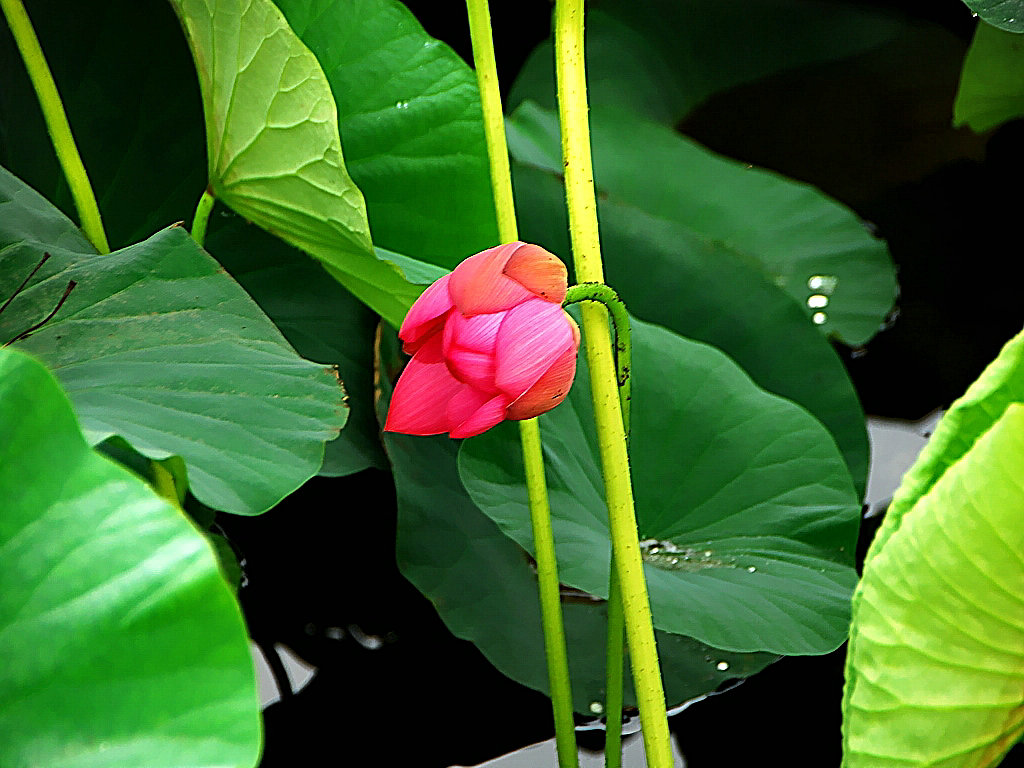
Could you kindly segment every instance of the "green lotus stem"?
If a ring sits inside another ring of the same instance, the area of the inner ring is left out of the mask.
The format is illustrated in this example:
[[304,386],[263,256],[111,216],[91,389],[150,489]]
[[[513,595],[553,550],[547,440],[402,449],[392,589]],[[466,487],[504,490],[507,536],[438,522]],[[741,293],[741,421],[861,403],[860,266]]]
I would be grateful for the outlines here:
[[[583,305],[584,342],[590,373],[598,442],[604,477],[615,566],[620,583],[631,664],[648,764],[652,768],[671,768],[673,763],[658,656],[637,531],[625,433],[618,395],[608,317],[603,310],[589,302]],[[584,58],[583,0],[557,0],[555,11],[556,74],[568,210],[576,276],[582,282],[604,282],[600,248],[590,146]]]
[[215,198],[207,188],[203,193],[199,201],[193,218],[193,222],[191,232],[191,236],[196,243],[200,246],[204,246],[208,220],[215,202]]
[[179,497],[174,477],[162,464],[157,461],[151,461],[152,475],[152,486],[159,496],[164,499],[179,511],[183,511]]
[[[605,756],[605,768],[621,768],[621,717],[623,702],[624,618],[621,589],[613,551],[609,572],[609,593],[607,606],[606,671],[605,713],[606,717]],[[602,303],[608,311],[614,328],[616,373],[623,424],[628,447],[630,428],[631,384],[631,328],[628,314],[624,304],[612,288],[603,283],[581,283],[570,288],[563,305],[585,301]]]
[[87,237],[100,253],[109,253],[110,249],[104,230],[97,202],[83,163],[74,140],[64,108],[38,39],[21,0],[0,0],[0,4],[37,96],[52,143],[70,189],[80,220],[82,229]]
[[[531,515],[545,648],[556,735],[556,748],[560,768],[579,766],[560,592],[544,467],[539,423],[536,418],[519,421],[520,434]],[[486,142],[500,242],[512,242],[518,239],[509,163],[487,0],[467,0],[472,46],[481,99]]]
[[615,343],[614,347],[615,353],[616,377],[619,389],[619,398],[623,423],[628,445],[631,401],[631,328],[628,314],[625,305],[612,288],[602,282],[585,282],[570,287],[562,306],[587,301],[602,304],[607,310],[613,326]]

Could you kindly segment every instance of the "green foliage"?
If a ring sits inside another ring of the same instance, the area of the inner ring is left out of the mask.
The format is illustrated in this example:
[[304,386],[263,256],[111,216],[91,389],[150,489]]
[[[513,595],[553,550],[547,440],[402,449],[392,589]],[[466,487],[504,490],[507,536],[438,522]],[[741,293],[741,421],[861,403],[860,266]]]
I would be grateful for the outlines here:
[[373,252],[362,194],[346,173],[338,132],[336,107],[320,63],[294,33],[271,0],[236,1],[212,4],[206,0],[172,0],[192,49],[202,91],[206,126],[209,185],[214,195],[248,219],[324,262],[330,274],[396,326],[422,289],[408,282],[394,265],[378,258]]
[[939,766],[978,768],[995,765],[1024,732],[1024,560],[1024,528],[1019,524],[1024,495],[1019,468],[1024,465],[1024,332],[1016,337],[944,417],[930,443],[905,477],[865,561],[864,577],[855,594],[844,704],[844,766]]
[[256,687],[242,616],[209,546],[187,520],[125,469],[91,451],[79,430],[68,400],[43,365],[20,352],[0,349],[0,495],[5,500],[0,525],[0,656],[0,733],[4,764],[30,768],[142,765],[164,768],[207,765],[254,766],[261,743]]
[[1024,2],[1020,0],[964,0],[965,4],[978,16],[985,22],[998,28],[1009,32],[1020,33],[1024,32]]
[[[851,565],[860,510],[848,471],[828,432],[801,408],[761,390],[722,352],[644,323],[634,322],[632,423],[630,450],[637,518],[656,627],[739,652],[824,653],[838,647],[846,633],[850,598],[856,577]],[[561,582],[595,595],[607,598],[610,542],[586,367],[582,361],[567,403],[540,418]],[[532,549],[531,524],[521,456],[513,425],[507,424],[463,443],[459,462],[462,480],[477,506],[525,549]]]
[[1024,37],[981,22],[977,27],[973,41],[965,59],[954,108],[954,126],[966,125],[976,132],[982,132],[996,127],[1007,121],[1024,116]]
[[396,0],[279,0],[278,4],[292,28],[316,56],[324,70],[337,103],[339,125],[349,173],[365,197],[375,245],[449,268],[468,256],[497,243],[497,233],[475,73],[448,46],[430,37],[407,9]]
[[[607,279],[635,315],[721,349],[735,359],[760,386],[804,406],[829,428],[844,454],[858,491],[864,490],[869,450],[863,416],[855,391],[838,357],[808,316],[809,281],[818,275],[827,280],[850,278],[848,307],[869,308],[879,324],[895,288],[887,255],[848,212],[806,188],[768,176],[746,182],[745,172],[695,147],[660,126],[595,109],[593,117],[595,177]],[[524,105],[509,122],[521,235],[558,253],[569,253],[555,116]],[[746,228],[745,215],[761,218],[766,195],[730,201],[693,218],[678,201],[680,195],[699,204],[720,182],[749,197],[751,184],[767,183],[769,196],[789,190],[804,203],[803,211],[793,211],[791,227],[754,232]],[[832,252],[825,248],[809,253],[801,243],[800,221],[810,228],[816,219],[838,220],[847,234]],[[773,271],[766,268],[762,252],[789,253],[789,248],[802,249],[802,260]],[[695,163],[717,173],[713,179],[691,185],[687,175]],[[874,277],[855,255],[857,247],[883,272]],[[779,286],[776,279],[789,280],[798,302]],[[716,215],[721,226],[711,230],[703,220]],[[828,288],[840,294],[847,287],[831,281]],[[659,162],[652,162],[648,153],[658,153]]]
[[145,242],[99,257],[69,220],[16,178],[0,168],[0,295],[9,298],[48,252],[51,256],[0,316],[0,336],[6,343],[48,315],[71,280],[77,283],[56,315],[39,330],[16,344],[46,361],[68,391],[90,442],[95,444],[117,434],[146,456],[160,459],[176,453],[184,459],[193,493],[210,507],[249,515],[263,512],[315,474],[323,459],[323,443],[335,436],[347,417],[336,372],[301,359],[247,295],[179,226],[162,230]]

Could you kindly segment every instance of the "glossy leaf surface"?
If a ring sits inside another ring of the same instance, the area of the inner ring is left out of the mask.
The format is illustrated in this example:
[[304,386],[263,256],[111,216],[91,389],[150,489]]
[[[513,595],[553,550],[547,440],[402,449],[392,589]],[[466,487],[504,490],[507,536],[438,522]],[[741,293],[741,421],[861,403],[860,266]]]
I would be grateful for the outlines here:
[[1024,3],[1020,0],[964,0],[966,5],[985,22],[1000,29],[1016,33],[1024,33]]
[[[859,517],[857,499],[846,466],[827,430],[800,407],[762,391],[722,352],[651,325],[634,321],[632,423],[630,450],[638,529],[645,555],[647,580],[656,627],[722,648],[788,654],[821,654],[835,649],[845,636],[856,575],[851,566]],[[540,418],[561,582],[606,598],[610,541],[586,366],[581,358],[577,378],[567,402]],[[462,444],[459,474],[475,503],[524,548],[532,548],[532,533],[523,468],[514,425],[505,424]]]
[[333,276],[393,324],[399,324],[407,308],[422,289],[408,282],[395,266],[378,258],[372,249],[363,197],[345,169],[338,132],[336,106],[321,65],[292,30],[272,0],[215,2],[211,0],[172,0],[186,33],[198,71],[206,121],[208,171],[212,193],[249,220],[329,265]]
[[450,268],[466,257],[498,243],[476,76],[470,67],[446,45],[429,36],[407,8],[394,0],[278,0],[278,4],[294,31],[315,54],[325,72],[337,104],[340,131],[349,173],[364,195],[376,245]]
[[49,365],[70,395],[89,441],[96,444],[115,434],[126,438],[136,450],[154,459],[180,454],[187,467],[190,486],[197,498],[216,509],[252,515],[266,510],[316,473],[322,462],[324,445],[345,422],[346,411],[336,372],[300,358],[251,299],[179,226],[163,230],[145,242],[99,257],[70,221],[12,175],[0,170],[0,296],[10,297],[47,252],[52,255],[0,316],[0,338],[7,342],[47,316],[71,279],[78,283],[54,317],[17,346],[40,357]]
[[0,350],[0,490],[5,509],[0,519],[0,678],[0,733],[4,764],[26,768],[82,768],[104,765],[142,765],[165,768],[212,765],[248,768],[258,760],[261,737],[259,702],[243,618],[208,544],[183,515],[160,499],[131,472],[92,451],[79,430],[72,407],[54,379],[39,362],[14,350]]

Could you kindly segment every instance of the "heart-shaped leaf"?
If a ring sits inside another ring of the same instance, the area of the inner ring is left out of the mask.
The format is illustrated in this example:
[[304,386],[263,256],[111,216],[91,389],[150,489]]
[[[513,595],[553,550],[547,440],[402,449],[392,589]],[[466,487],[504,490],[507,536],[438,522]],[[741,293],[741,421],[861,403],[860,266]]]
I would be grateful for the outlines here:
[[[827,430],[800,407],[761,390],[724,353],[654,326],[635,321],[633,334],[631,462],[637,517],[656,627],[735,651],[814,655],[834,650],[846,636],[850,597],[857,577],[851,566],[860,511],[847,468]],[[610,540],[586,365],[582,358],[575,383],[566,402],[541,418],[547,476],[561,581],[596,596],[607,597]],[[461,445],[459,474],[475,503],[524,548],[532,548],[530,516],[521,457],[513,426],[507,423]]]
[[258,759],[261,738],[258,694],[243,618],[208,544],[192,525],[130,472],[91,450],[79,430],[69,402],[47,369],[26,354],[0,349],[0,495],[4,500],[0,526],[0,730],[4,764],[24,768],[83,768],[101,765],[144,765],[156,768],[183,768],[201,765],[251,767]]
[[[249,297],[180,227],[171,227],[134,246],[99,257],[73,224],[32,190],[0,168],[0,296],[15,298],[0,315],[0,340],[9,341],[43,319],[59,304],[62,292],[71,280],[76,284],[54,317],[17,345],[46,361],[69,393],[89,441],[96,444],[115,434],[127,439],[135,449],[154,459],[179,454],[187,466],[190,485],[196,497],[213,508],[245,514],[264,512],[314,474],[322,463],[324,442],[335,436],[347,416],[335,371],[301,359]],[[51,254],[22,291],[17,288],[47,254]]]
[[248,219],[327,264],[328,272],[397,327],[422,288],[409,282],[392,263],[378,258],[372,248],[363,197],[345,169],[338,129],[336,106],[319,61],[297,37],[272,0],[172,0],[192,50],[202,92],[206,124],[209,183],[214,195]]
[[868,560],[855,597],[844,702],[844,767],[953,766],[960,768],[994,767],[1024,732],[1024,528],[1021,524],[1024,494],[1020,468],[1024,465],[1024,404],[1017,402],[1010,405],[955,463],[904,513],[900,527],[884,540],[884,547]]

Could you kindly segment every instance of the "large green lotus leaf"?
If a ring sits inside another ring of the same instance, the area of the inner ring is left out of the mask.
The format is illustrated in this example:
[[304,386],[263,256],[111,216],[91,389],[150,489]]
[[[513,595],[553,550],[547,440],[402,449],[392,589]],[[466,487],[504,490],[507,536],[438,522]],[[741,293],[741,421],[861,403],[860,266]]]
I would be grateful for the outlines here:
[[1024,37],[986,24],[979,24],[972,42],[964,61],[959,87],[954,105],[954,126],[967,125],[976,132],[983,132],[1016,118],[1024,116]]
[[[672,125],[714,93],[795,67],[844,58],[886,42],[897,33],[900,24],[880,11],[839,3],[818,4],[791,0],[661,0],[639,3],[628,0],[612,0],[588,10],[586,18],[586,41],[589,102],[595,106],[610,106]],[[511,90],[509,104],[512,108],[529,99],[549,108],[555,107],[554,54],[549,40],[532,52]]]
[[982,768],[995,765],[1024,732],[1024,526],[1021,522],[1024,508],[1024,405],[1016,403],[1010,406],[914,505],[878,554],[868,561],[855,597],[844,702],[844,766],[851,768],[907,767]]
[[[895,300],[896,288],[893,265],[884,242],[872,236],[853,212],[812,187],[716,155],[663,126],[616,111],[594,109],[590,119],[596,180],[601,196],[656,218],[675,222],[706,242],[719,243],[761,266],[768,280],[788,292],[824,334],[833,335],[851,345],[862,345],[877,332]],[[510,144],[515,160],[552,173],[563,172],[557,115],[528,102],[518,109],[510,123]]]
[[335,365],[345,386],[349,417],[340,435],[327,444],[320,474],[332,476],[347,475],[372,466],[384,469],[387,465],[379,441],[379,429],[373,407],[373,341],[379,318],[326,274],[321,266],[300,252],[232,213],[225,211],[211,217],[206,246],[274,322],[291,345],[305,358]]
[[978,16],[985,22],[1000,29],[1016,33],[1024,33],[1024,2],[1020,0],[964,0],[965,4]]
[[[655,215],[604,193],[598,176],[598,206],[607,279],[637,316],[660,324],[683,335],[719,347],[739,363],[760,386],[804,406],[829,428],[845,457],[858,491],[863,493],[868,467],[868,443],[864,417],[855,390],[838,356],[791,297],[770,281],[761,265],[721,243],[708,240],[680,222]],[[516,197],[521,237],[562,255],[570,253],[562,176],[534,166],[542,161],[526,154],[535,144],[517,145],[515,123],[510,123],[510,133],[517,153],[523,150],[527,163],[514,163]]]
[[348,171],[365,196],[375,244],[450,268],[469,255],[494,245],[498,240],[477,83],[474,73],[450,47],[430,37],[407,8],[395,0],[276,0],[290,25],[320,61],[333,91]]
[[902,524],[904,517],[925,494],[936,484],[946,471],[964,457],[981,435],[988,431],[1011,405],[1024,403],[1024,331],[1008,342],[961,398],[954,402],[938,424],[933,435],[905,475],[889,506],[881,526],[875,536],[866,557],[867,562],[884,549],[889,538]]
[[363,301],[397,327],[422,288],[409,282],[393,263],[378,258],[372,248],[363,197],[345,169],[338,129],[336,108],[329,84],[316,58],[298,38],[272,0],[172,0],[193,53],[202,93],[206,125],[209,184],[214,195],[246,218],[329,265],[331,274]]
[[9,349],[0,351],[0,493],[4,500],[0,526],[0,718],[3,765],[21,768],[85,768],[142,765],[158,768],[205,766],[253,766],[258,759],[261,738],[258,694],[242,616],[207,542],[188,521],[127,470],[91,450],[79,430],[72,408],[51,374],[30,356]]
[[145,242],[99,257],[72,223],[32,190],[0,168],[0,296],[10,297],[47,252],[51,256],[0,316],[0,339],[8,341],[40,321],[55,307],[69,280],[78,283],[54,318],[17,345],[41,358],[54,372],[70,395],[89,441],[96,444],[115,434],[126,438],[136,450],[154,459],[178,454],[185,460],[191,489],[198,499],[216,509],[254,515],[271,507],[317,472],[323,460],[324,442],[336,436],[347,415],[335,370],[301,359],[243,290],[178,226],[161,231]]
[[[654,325],[633,321],[631,462],[638,529],[645,555],[648,586],[656,627],[722,648],[783,654],[815,654],[833,651],[846,636],[855,573],[852,566],[860,509],[846,465],[828,431],[802,408],[758,388],[740,368],[717,349],[685,339]],[[610,539],[586,364],[583,359],[567,402],[541,418],[547,476],[561,581],[588,593],[607,597]],[[462,444],[459,466],[463,482],[477,506],[523,547],[532,550],[532,531],[521,456],[515,426],[507,423]]]
[[[456,468],[457,442],[444,437],[427,438],[385,433],[384,440],[394,472],[398,503],[397,561],[403,574],[434,603],[442,619],[455,636],[472,641],[501,672],[521,683],[547,693],[548,685],[535,570],[526,553],[474,505],[461,485]],[[658,632],[657,637],[667,698],[672,705],[712,691],[728,679],[752,675],[774,659],[772,655],[728,653],[687,637]],[[605,663],[606,603],[567,590],[562,598],[575,711],[590,713],[590,703],[605,701]],[[631,706],[636,701],[630,681],[626,683],[626,703]]]

